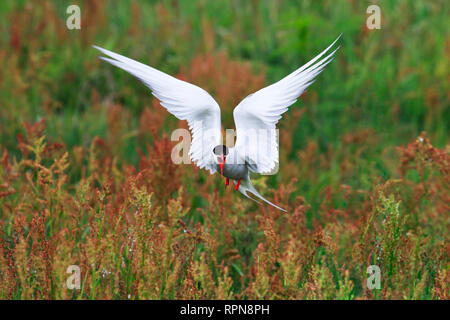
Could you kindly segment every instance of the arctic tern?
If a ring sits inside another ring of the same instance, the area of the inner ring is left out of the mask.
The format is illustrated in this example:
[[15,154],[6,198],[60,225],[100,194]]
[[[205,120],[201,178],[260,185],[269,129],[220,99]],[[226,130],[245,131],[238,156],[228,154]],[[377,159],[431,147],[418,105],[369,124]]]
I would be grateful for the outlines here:
[[[229,185],[229,178],[235,182],[235,188],[251,200],[256,200],[249,196],[248,192],[267,203],[282,211],[286,211],[262,197],[251,183],[250,172],[261,174],[270,173],[278,164],[278,144],[276,140],[276,126],[281,116],[313,82],[315,78],[333,58],[335,53],[339,48],[331,50],[340,37],[338,37],[333,43],[313,59],[287,76],[277,82],[249,95],[236,106],[233,112],[236,129],[236,142],[234,147],[228,147],[222,144],[220,107],[216,101],[202,88],[178,79],[149,66],[97,46],[92,46],[100,51],[107,57],[100,56],[99,58],[130,73],[146,85],[164,108],[180,120],[187,120],[192,135],[192,139],[189,153],[190,158],[200,168],[208,169],[211,175],[219,171],[226,179],[225,185]],[[258,149],[257,144],[250,143],[246,134],[250,129],[256,132],[265,131],[270,142],[263,148]]]

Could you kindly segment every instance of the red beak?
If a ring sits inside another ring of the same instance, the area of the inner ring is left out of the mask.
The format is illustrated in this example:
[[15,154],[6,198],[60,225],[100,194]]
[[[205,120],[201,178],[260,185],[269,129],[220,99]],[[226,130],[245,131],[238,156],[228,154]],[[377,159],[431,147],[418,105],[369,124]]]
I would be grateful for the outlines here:
[[221,176],[223,176],[223,167],[226,161],[226,157],[223,155],[221,156],[222,162],[220,163],[219,164],[221,171]]

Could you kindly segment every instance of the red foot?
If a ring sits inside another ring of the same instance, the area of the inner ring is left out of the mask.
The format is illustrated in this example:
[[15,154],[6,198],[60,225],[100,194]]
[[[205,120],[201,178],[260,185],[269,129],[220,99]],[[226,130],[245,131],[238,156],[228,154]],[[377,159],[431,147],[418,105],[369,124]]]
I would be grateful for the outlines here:
[[230,185],[229,184],[229,178],[226,178],[225,185],[226,186]]
[[235,187],[235,190],[238,190],[240,185],[241,180],[239,179]]

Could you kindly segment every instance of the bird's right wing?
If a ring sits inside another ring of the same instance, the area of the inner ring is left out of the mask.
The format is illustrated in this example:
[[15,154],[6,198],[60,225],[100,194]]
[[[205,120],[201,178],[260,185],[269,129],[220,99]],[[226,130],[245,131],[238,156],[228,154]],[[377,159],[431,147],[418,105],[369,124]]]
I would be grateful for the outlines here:
[[208,169],[212,175],[216,170],[216,167],[212,151],[215,146],[221,144],[221,132],[220,109],[217,103],[204,89],[184,81],[175,78],[156,69],[100,47],[92,46],[111,58],[101,57],[99,58],[128,72],[142,81],[145,85],[151,89],[153,95],[160,100],[161,105],[177,118],[181,120],[187,120],[190,129],[192,133],[192,140],[189,154],[191,159],[198,167]]

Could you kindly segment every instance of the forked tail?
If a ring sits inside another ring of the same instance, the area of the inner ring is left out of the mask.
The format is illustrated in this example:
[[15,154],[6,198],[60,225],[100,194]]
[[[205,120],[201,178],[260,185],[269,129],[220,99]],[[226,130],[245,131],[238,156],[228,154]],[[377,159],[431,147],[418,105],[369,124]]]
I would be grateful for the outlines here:
[[254,199],[247,194],[247,191],[251,192],[254,195],[268,204],[282,211],[287,212],[286,210],[274,204],[267,200],[256,190],[251,182],[250,177],[247,177],[247,179],[242,179],[238,190],[244,195],[248,198],[258,203],[260,203]]

